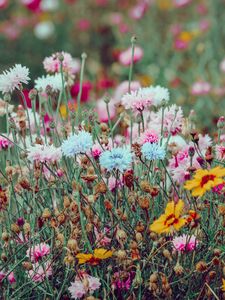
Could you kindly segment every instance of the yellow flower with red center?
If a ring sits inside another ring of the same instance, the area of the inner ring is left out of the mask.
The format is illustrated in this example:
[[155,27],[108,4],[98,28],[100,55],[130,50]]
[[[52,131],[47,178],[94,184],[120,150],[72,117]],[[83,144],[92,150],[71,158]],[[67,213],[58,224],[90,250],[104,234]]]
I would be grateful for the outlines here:
[[150,230],[157,233],[167,233],[172,232],[176,230],[177,231],[187,223],[186,218],[182,216],[181,216],[184,206],[184,202],[180,199],[177,204],[173,201],[168,202],[167,207],[166,205],[165,213],[161,215],[158,219],[154,221],[152,225],[150,225]]
[[214,187],[218,186],[218,185],[223,183],[224,181],[223,177],[225,176],[225,168],[217,167],[214,168],[210,170],[205,170],[199,169],[196,171],[192,180],[189,180],[185,183],[184,188],[188,190],[192,190],[192,196],[203,196],[206,192],[210,190]]
[[93,254],[89,253],[89,254],[82,253],[78,253],[76,256],[77,259],[79,264],[89,263],[91,265],[95,265],[99,264],[101,260],[104,260],[108,258],[112,257],[113,253],[111,250],[109,250],[102,248],[97,248],[99,249],[95,249]]
[[187,43],[191,41],[193,38],[193,34],[190,32],[186,31],[182,31],[179,35],[179,39],[184,42],[188,42]]

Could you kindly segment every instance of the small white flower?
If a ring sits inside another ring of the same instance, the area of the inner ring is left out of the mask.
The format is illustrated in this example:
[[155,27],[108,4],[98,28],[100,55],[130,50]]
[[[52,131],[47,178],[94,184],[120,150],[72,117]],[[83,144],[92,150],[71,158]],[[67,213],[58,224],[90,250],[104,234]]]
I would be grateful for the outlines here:
[[61,91],[62,89],[62,81],[61,74],[59,73],[57,74],[44,76],[40,77],[35,80],[35,88],[40,91],[40,90],[44,92],[45,92],[47,86],[52,86],[50,87],[54,90],[52,91]]
[[30,79],[28,75],[29,75],[29,70],[28,68],[23,66],[20,64],[16,64],[15,66],[6,71],[5,71],[1,74],[0,75],[0,91],[4,93],[12,93],[15,89],[19,89],[21,84],[23,83],[27,84]]
[[55,29],[53,22],[49,21],[44,21],[37,24],[34,29],[34,33],[37,38],[43,40],[50,38],[54,33]]
[[158,85],[156,86],[152,86],[145,88],[146,92],[148,91],[153,97],[153,105],[155,106],[160,106],[163,100],[167,102],[169,101],[169,92],[167,88],[162,87]]

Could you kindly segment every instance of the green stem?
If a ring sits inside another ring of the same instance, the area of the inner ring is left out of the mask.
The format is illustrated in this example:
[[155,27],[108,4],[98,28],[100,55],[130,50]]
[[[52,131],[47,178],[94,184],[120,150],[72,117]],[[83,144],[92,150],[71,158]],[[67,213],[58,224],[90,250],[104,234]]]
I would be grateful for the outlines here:
[[80,105],[82,93],[83,80],[84,74],[84,70],[85,62],[87,57],[86,53],[82,53],[81,58],[82,59],[81,66],[80,78],[79,91],[77,101],[78,106],[77,111],[77,115],[76,124],[78,125],[80,121],[80,117],[81,109]]

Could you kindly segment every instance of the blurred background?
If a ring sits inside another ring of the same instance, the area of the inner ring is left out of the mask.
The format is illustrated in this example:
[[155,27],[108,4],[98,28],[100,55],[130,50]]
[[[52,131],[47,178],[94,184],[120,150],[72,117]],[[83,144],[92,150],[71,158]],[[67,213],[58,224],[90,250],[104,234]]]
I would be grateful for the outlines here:
[[59,51],[67,51],[75,58],[80,59],[81,53],[86,52],[88,57],[85,72],[85,83],[88,87],[87,98],[94,94],[100,97],[106,92],[114,88],[121,82],[128,79],[129,68],[126,62],[121,59],[121,54],[130,47],[130,40],[134,34],[137,38],[137,47],[141,54],[137,56],[134,71],[133,79],[139,81],[144,87],[151,84],[164,86],[169,88],[172,102],[182,106],[187,114],[193,108],[198,118],[198,122],[202,128],[208,130],[212,124],[224,111],[225,103],[225,0],[0,0],[0,72],[16,63],[29,67],[31,74],[30,88],[32,88],[34,79],[45,73],[42,63],[45,57]]

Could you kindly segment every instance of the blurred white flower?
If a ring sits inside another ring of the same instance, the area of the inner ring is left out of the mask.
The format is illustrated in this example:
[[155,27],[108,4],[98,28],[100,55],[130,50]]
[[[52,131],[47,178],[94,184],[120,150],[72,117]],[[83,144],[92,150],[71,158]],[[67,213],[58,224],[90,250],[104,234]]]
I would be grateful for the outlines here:
[[62,90],[62,82],[61,75],[62,74],[58,73],[53,75],[48,75],[40,77],[35,80],[35,88],[39,91],[45,92],[46,91],[46,87],[49,86],[51,87],[53,91],[57,92]]
[[42,40],[47,39],[53,35],[55,30],[54,24],[50,21],[44,21],[37,24],[34,29],[34,33],[37,38]]
[[59,7],[59,1],[57,0],[42,0],[41,5],[42,6],[40,6],[43,11],[54,11],[58,9]]

